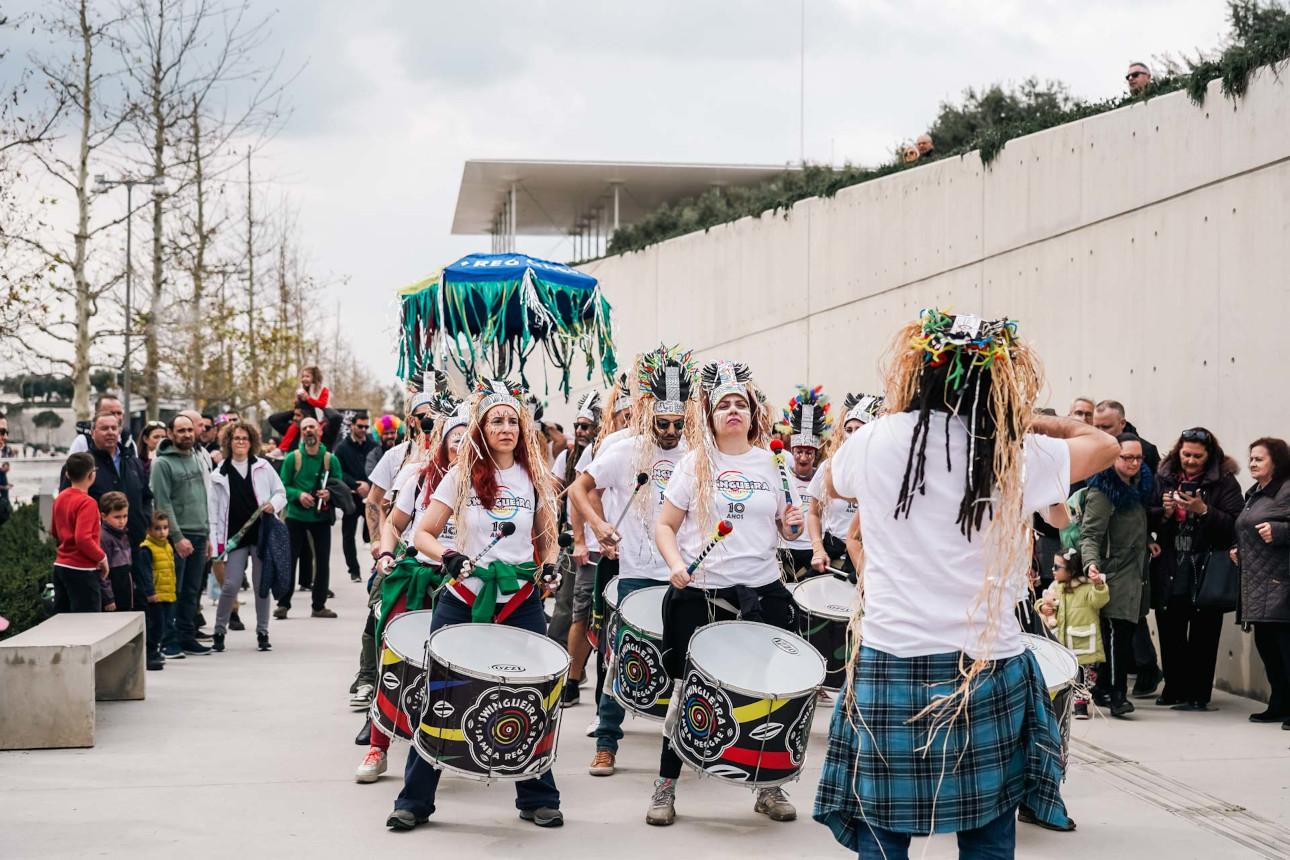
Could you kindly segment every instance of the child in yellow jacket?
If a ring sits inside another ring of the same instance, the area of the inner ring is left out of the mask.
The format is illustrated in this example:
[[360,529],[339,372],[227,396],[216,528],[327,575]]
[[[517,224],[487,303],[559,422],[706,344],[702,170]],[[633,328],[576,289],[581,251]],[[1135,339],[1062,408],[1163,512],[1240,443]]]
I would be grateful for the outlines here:
[[[145,551],[140,553],[136,569],[137,576],[136,589],[139,598],[146,600],[147,643],[148,653],[147,668],[151,670],[165,668],[161,646],[175,622],[177,596],[174,551],[168,539],[170,523],[167,513],[156,511],[146,536],[140,546]],[[183,659],[183,650],[173,649],[174,653],[164,655],[168,659]]]
[[[1105,657],[1100,628],[1100,610],[1109,600],[1109,592],[1104,577],[1099,574],[1085,575],[1080,553],[1074,548],[1064,550],[1053,557],[1053,582],[1036,603],[1035,607],[1053,632],[1058,642],[1074,653],[1081,668],[1080,683],[1085,684],[1085,667],[1105,661]],[[1077,719],[1088,719],[1087,699],[1077,698],[1074,704],[1074,714]]]

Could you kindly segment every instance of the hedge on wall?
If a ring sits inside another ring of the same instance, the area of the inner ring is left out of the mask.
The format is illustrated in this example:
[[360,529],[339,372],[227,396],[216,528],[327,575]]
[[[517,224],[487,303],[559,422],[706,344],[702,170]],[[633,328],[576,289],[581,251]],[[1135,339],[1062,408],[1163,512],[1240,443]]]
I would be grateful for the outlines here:
[[17,506],[9,520],[0,526],[0,614],[9,620],[10,626],[4,636],[14,635],[40,623],[46,616],[41,600],[41,594],[45,585],[51,579],[55,553],[53,542],[40,529],[38,510],[35,504]]
[[[1259,3],[1255,0],[1234,0],[1228,4],[1232,31],[1230,43],[1215,59],[1188,60],[1186,71],[1158,78],[1141,94],[1091,102],[1065,98],[1027,100],[1025,114],[983,127],[975,138],[955,149],[939,153],[939,158],[961,155],[976,150],[987,167],[999,156],[1007,141],[1183,89],[1197,106],[1203,105],[1210,81],[1221,80],[1221,92],[1233,101],[1244,95],[1255,70],[1268,65],[1276,75],[1290,57],[1290,15],[1280,5]],[[801,171],[787,172],[772,180],[753,186],[712,189],[700,196],[660,207],[634,224],[618,228],[608,243],[607,254],[612,255],[640,250],[667,239],[768,212],[788,211],[796,202],[813,197],[831,197],[840,189],[920,165],[893,163],[875,169],[805,165]]]

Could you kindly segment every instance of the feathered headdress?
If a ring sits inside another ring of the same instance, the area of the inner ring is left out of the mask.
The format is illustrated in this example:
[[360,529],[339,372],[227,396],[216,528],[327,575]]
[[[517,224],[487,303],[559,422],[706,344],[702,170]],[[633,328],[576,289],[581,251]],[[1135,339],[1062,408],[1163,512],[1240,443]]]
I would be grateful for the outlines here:
[[510,406],[519,414],[524,407],[520,398],[526,396],[522,386],[511,384],[504,380],[492,379],[481,379],[476,385],[476,394],[480,397],[479,412],[480,418],[495,406],[504,405]]
[[863,424],[868,423],[878,417],[882,409],[884,402],[882,395],[848,394],[843,403],[844,412],[843,426],[855,419]]
[[631,408],[634,402],[630,389],[629,375],[625,372],[619,375],[615,385],[611,390],[614,397],[613,412],[617,413]]
[[948,363],[953,365],[946,379],[947,388],[957,392],[966,382],[971,367],[991,367],[997,359],[1007,359],[1017,340],[1017,322],[1006,318],[990,321],[971,314],[951,315],[937,309],[923,309],[920,313],[920,332],[911,338],[910,345],[914,352],[923,354],[923,361],[926,366],[939,367]]
[[812,388],[798,385],[796,394],[790,401],[783,417],[791,427],[790,447],[808,447],[817,449],[821,448],[829,429],[828,415],[830,404],[828,397],[824,395],[820,386]]
[[457,397],[452,390],[448,376],[444,372],[437,370],[428,370],[425,375],[425,385],[423,393],[431,398],[427,401],[436,417],[443,418],[453,415],[457,410],[462,398]]
[[725,395],[738,394],[748,399],[748,384],[752,377],[751,370],[746,364],[722,360],[708,363],[704,366],[701,372],[700,384],[707,396],[710,409],[715,406]]
[[601,391],[593,390],[584,394],[579,400],[577,404],[576,418],[589,421],[593,424],[599,424],[602,416],[602,408]]
[[681,353],[678,348],[660,344],[657,349],[643,355],[638,366],[638,380],[642,396],[653,399],[652,410],[653,414],[674,415],[685,415],[686,404],[692,397],[695,369],[691,351]]

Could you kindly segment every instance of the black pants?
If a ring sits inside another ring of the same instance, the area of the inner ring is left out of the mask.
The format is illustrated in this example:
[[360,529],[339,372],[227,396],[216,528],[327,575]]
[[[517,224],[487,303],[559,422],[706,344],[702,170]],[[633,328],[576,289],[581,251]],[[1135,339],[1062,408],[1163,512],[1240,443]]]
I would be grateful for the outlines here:
[[1161,661],[1165,680],[1162,698],[1175,703],[1208,703],[1211,699],[1223,614],[1215,610],[1197,609],[1187,595],[1171,597],[1167,606],[1155,610],[1160,640]]
[[1098,671],[1097,691],[1108,693],[1112,702],[1121,702],[1127,699],[1127,677],[1131,668],[1135,665],[1134,654],[1134,640],[1137,623],[1103,616],[1100,621],[1107,661],[1102,671]]
[[1268,710],[1272,713],[1290,720],[1290,623],[1264,622],[1253,622],[1255,644],[1269,680],[1271,691]]
[[1156,668],[1160,668],[1154,644],[1151,638],[1150,631],[1145,614],[1137,623],[1134,633],[1133,646],[1134,671]]
[[[714,621],[732,620],[736,617],[725,609],[710,605],[707,599],[708,594],[719,595],[735,606],[740,605],[730,594],[734,589],[724,589],[711,592],[695,588],[678,589],[670,587],[663,606],[663,660],[665,669],[674,680],[682,678],[690,639],[698,629]],[[795,608],[791,595],[781,582],[775,582],[756,589],[760,604],[760,617],[745,612],[744,620],[757,621],[793,631],[796,623]],[[675,779],[681,774],[682,762],[671,746],[670,741],[665,736],[661,751],[659,777]]]
[[605,633],[604,626],[608,619],[604,616],[607,612],[603,597],[605,588],[610,580],[619,575],[619,561],[602,556],[598,563],[593,587],[592,610],[593,614],[591,623],[597,623],[596,616],[600,615],[597,633],[600,646],[595,649],[596,672],[595,699],[598,709],[603,693],[606,680],[606,666],[604,657],[606,649],[603,640]]
[[54,598],[54,608],[56,613],[67,612],[102,612],[102,595],[100,587],[100,572],[96,570],[81,570],[55,565],[53,572]]
[[[312,608],[317,611],[325,607],[329,585],[330,542],[332,524],[325,522],[307,522],[288,519],[287,523],[290,540],[292,564],[299,564],[299,576],[303,585],[309,575],[312,588]],[[291,606],[292,593],[288,593],[279,605],[287,608]],[[311,574],[306,571],[311,560],[313,568]]]
[[780,549],[781,564],[791,580],[804,579],[816,574],[810,563],[813,557],[813,550],[809,549]]
[[343,552],[349,574],[354,577],[362,574],[357,552],[356,535],[357,527],[360,521],[364,521],[364,531],[366,531],[363,505],[356,505],[356,513],[343,515],[341,522]]

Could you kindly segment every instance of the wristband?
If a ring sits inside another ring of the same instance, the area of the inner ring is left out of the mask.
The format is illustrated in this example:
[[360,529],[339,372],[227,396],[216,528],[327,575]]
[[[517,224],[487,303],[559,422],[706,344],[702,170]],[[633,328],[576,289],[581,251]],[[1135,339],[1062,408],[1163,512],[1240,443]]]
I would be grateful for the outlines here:
[[397,559],[394,553],[390,551],[383,551],[377,555],[377,559],[378,561],[382,558],[388,557],[392,559]]

